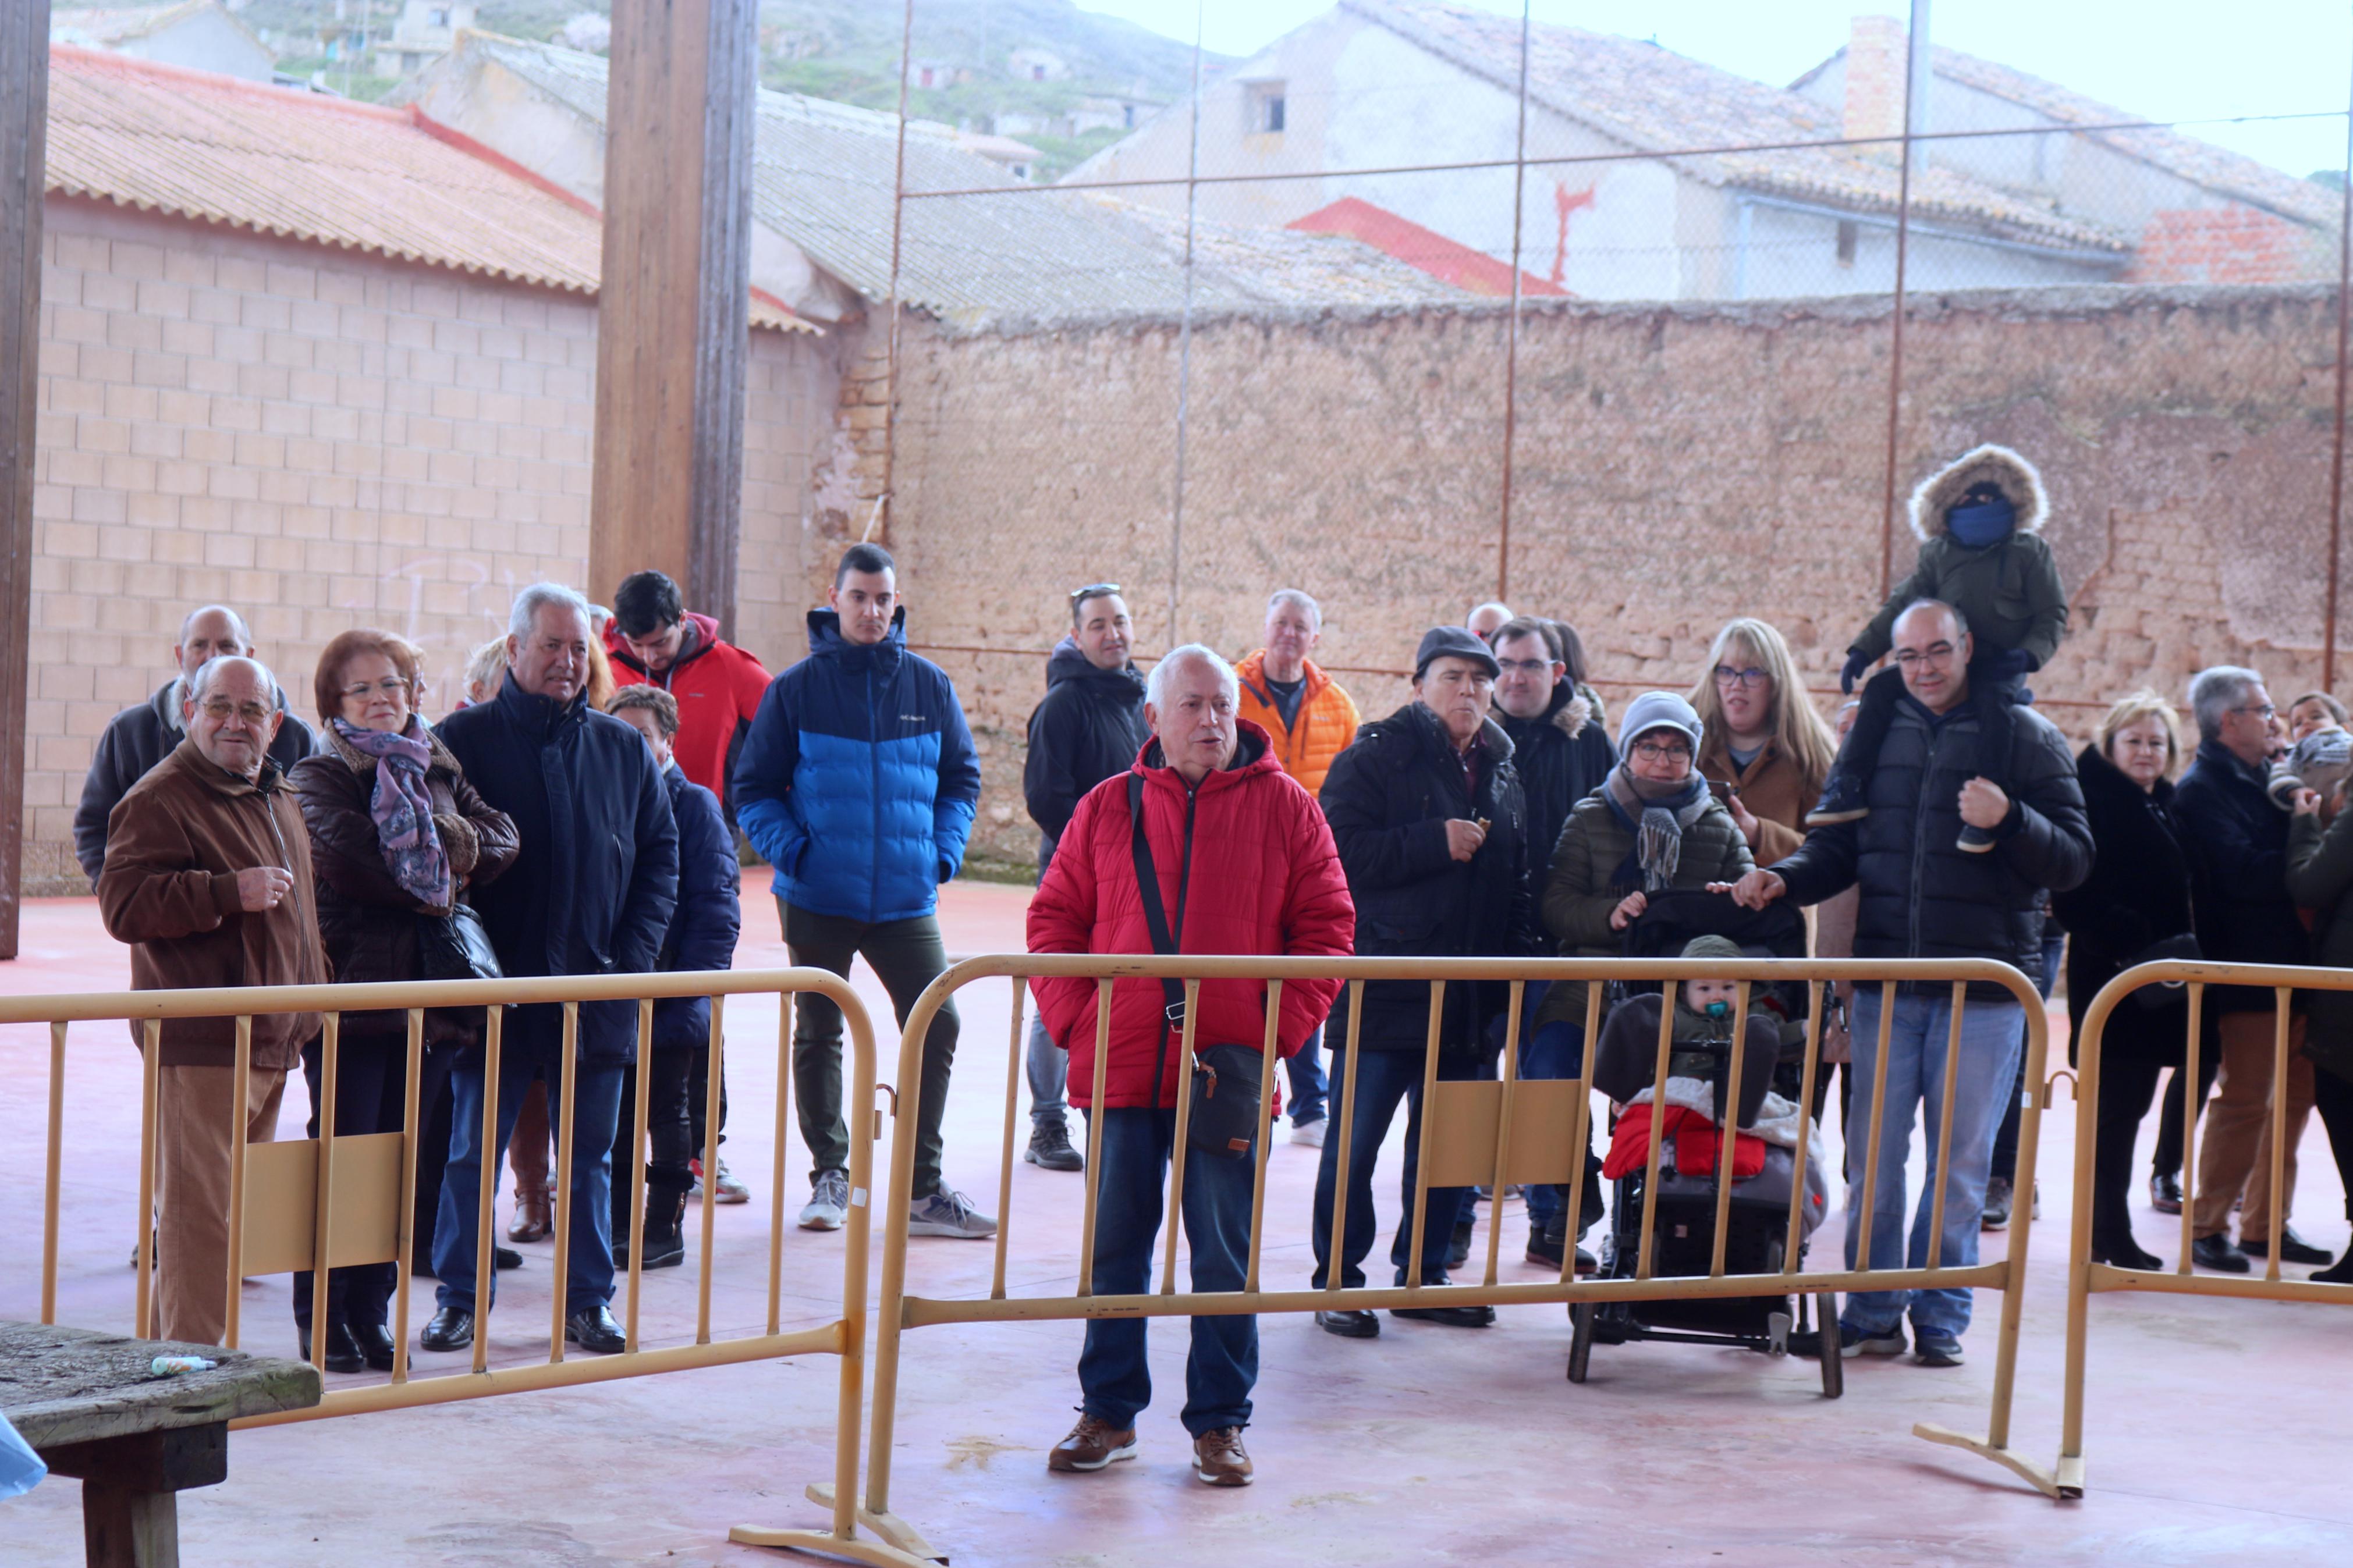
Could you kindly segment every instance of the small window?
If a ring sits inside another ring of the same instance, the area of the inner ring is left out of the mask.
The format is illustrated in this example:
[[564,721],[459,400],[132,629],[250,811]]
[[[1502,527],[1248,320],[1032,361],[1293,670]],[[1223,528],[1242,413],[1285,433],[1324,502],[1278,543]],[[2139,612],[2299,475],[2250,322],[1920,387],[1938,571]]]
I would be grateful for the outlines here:
[[1135,108],[1134,104],[1130,103],[1123,105],[1123,113],[1124,127],[1132,130],[1135,123]]
[[451,13],[448,7],[438,7],[431,10],[430,16],[430,26],[438,28],[449,26]]
[[1856,261],[1859,240],[1859,226],[1856,222],[1841,220],[1836,225],[1836,258],[1839,266],[1852,267]]
[[1280,82],[1252,84],[1250,89],[1248,127],[1250,132],[1257,134],[1280,134],[1285,130],[1286,106],[1284,84]]

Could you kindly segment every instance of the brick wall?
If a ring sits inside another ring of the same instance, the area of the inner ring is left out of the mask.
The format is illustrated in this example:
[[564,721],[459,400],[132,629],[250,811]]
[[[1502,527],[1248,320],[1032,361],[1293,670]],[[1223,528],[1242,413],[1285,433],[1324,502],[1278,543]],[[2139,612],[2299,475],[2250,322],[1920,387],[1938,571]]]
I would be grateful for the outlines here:
[[[1419,632],[1493,592],[1500,516],[1503,324],[1491,307],[1380,316],[1197,324],[1179,598],[1169,616],[1177,337],[1173,322],[962,337],[910,327],[905,348],[892,529],[917,644],[988,651],[937,654],[957,679],[985,754],[979,852],[1018,864],[1035,846],[1018,792],[1023,721],[1042,689],[1042,651],[1063,628],[1063,591],[1094,578],[1125,583],[1145,650],[1196,637],[1237,656],[1255,646],[1266,592],[1293,583],[1324,601],[1325,664],[1390,671],[1408,662]],[[2327,289],[2075,290],[1914,298],[1898,443],[1902,489],[1971,444],[2003,440],[2039,461],[2054,501],[2050,535],[2076,606],[2074,636],[2037,685],[2054,717],[2082,734],[2098,705],[2145,683],[2179,694],[2191,671],[2213,661],[2251,662],[2287,691],[2319,680],[2336,325]],[[1790,304],[1532,307],[1522,330],[1510,602],[1577,624],[1615,710],[1644,685],[1688,687],[1725,618],[1757,613],[1784,627],[1814,682],[1829,685],[1851,637],[1878,603],[1890,320],[1883,300]],[[1345,674],[1368,715],[1405,700],[1394,674]],[[1897,575],[1915,549],[1898,523]]]
[[[455,700],[470,647],[503,629],[512,591],[543,576],[578,583],[586,561],[595,351],[595,305],[572,296],[52,196],[46,209],[32,637],[37,675],[27,723],[27,890],[80,891],[70,853],[70,818],[94,740],[115,711],[147,696],[171,674],[170,648],[188,608],[213,600],[238,607],[300,713],[311,714],[311,660],[330,636],[375,623],[417,640],[427,652],[430,714]],[[809,465],[831,426],[839,370],[823,340],[754,334],[747,421],[740,637],[765,660],[796,654]]]
[[2137,284],[2280,284],[2327,275],[2335,260],[2327,235],[2267,212],[2241,205],[2217,208],[2164,209],[2150,215],[2123,282]]

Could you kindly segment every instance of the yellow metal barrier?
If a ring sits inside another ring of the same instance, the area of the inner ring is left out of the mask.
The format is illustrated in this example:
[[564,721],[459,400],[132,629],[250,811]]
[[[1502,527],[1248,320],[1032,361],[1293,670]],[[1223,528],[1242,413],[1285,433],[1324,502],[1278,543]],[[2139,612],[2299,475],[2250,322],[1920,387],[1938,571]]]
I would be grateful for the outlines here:
[[[2057,1497],[2078,1500],[2085,1490],[2083,1427],[2090,1297],[2096,1292],[2130,1290],[2266,1300],[2353,1302],[2353,1286],[2282,1279],[2279,1251],[2289,1205],[2284,1186],[2286,1094],[2278,1091],[2287,1081],[2290,1065],[2291,1001],[2295,990],[2353,991],[2353,970],[2211,963],[2164,962],[2138,965],[2116,976],[2092,999],[2075,1050],[2078,1075],[2073,1206],[2076,1219],[2070,1254],[2062,1446],[2056,1467]],[[2186,1058],[2175,1078],[2183,1096],[2184,1131],[2179,1261],[2170,1271],[2133,1269],[2093,1261],[2091,1226],[2102,1047],[2105,1026],[2116,1007],[2134,992],[2150,984],[2179,984],[2187,986]],[[2193,1274],[2190,1258],[2194,1224],[2203,993],[2208,984],[2247,986],[2273,992],[2274,1021],[2269,1178],[2272,1194],[2267,1264],[2261,1278]]]
[[[1432,993],[1414,1214],[1424,1213],[1430,1189],[1490,1182],[1565,1182],[1571,1215],[1581,1200],[1592,1068],[1600,1019],[1600,986],[1588,986],[1584,1076],[1566,1081],[1518,1079],[1521,1001],[1525,982],[1663,981],[1669,1004],[1678,981],[1739,981],[1733,1039],[1742,1039],[1752,983],[1848,981],[1883,987],[1873,1129],[1885,1080],[1896,984],[1907,982],[1953,986],[1955,1045],[1968,983],[1998,984],[2024,1007],[2030,1081],[2042,1082],[2049,1038],[2042,1004],[2031,984],[2014,968],[1989,961],[1423,960],[1008,954],[973,958],[951,967],[919,998],[902,1030],[898,1083],[907,1126],[919,1112],[922,1045],[935,1012],[962,986],[990,977],[1014,981],[994,1276],[987,1300],[947,1300],[910,1293],[906,1273],[914,1140],[902,1136],[894,1144],[884,1244],[867,1488],[858,1520],[913,1556],[941,1558],[891,1507],[890,1487],[902,1331],[939,1323],[1552,1303],[1578,1304],[1862,1289],[1982,1287],[2004,1291],[1989,1433],[1982,1440],[1922,1423],[1916,1436],[1976,1451],[2050,1491],[2051,1476],[2009,1449],[2009,1424],[2031,1212],[2018,1211],[2005,1260],[1962,1267],[1942,1264],[1933,1242],[1926,1268],[1799,1270],[1804,1161],[1793,1186],[1781,1272],[1727,1274],[1723,1240],[1735,1139],[1722,1139],[1715,1250],[1708,1277],[1653,1276],[1652,1230],[1658,1205],[1645,1202],[1634,1279],[1577,1280],[1571,1248],[1556,1280],[1499,1283],[1497,1236],[1491,1227],[1482,1278],[1475,1283],[1343,1289],[1335,1266],[1324,1289],[1267,1290],[1260,1287],[1279,1001],[1283,982],[1337,977],[1356,989],[1346,1050],[1354,1050],[1363,984],[1372,979],[1429,982]],[[1160,1290],[1131,1295],[1094,1294],[1094,1227],[1101,1168],[1101,1121],[1091,1118],[1077,1293],[1066,1296],[1008,1296],[1007,1268],[1026,980],[1071,975],[1097,983],[1094,1103],[1103,1103],[1113,982],[1173,976],[1187,983],[1184,1034]],[[1260,979],[1268,988],[1246,1287],[1237,1292],[1191,1293],[1175,1289],[1176,1237],[1187,1153],[1195,996],[1202,979]],[[1441,987],[1471,980],[1512,982],[1512,1004],[1498,1082],[1437,1079]],[[1331,1234],[1335,1250],[1345,1231],[1345,1164],[1354,1119],[1356,1074],[1345,1074],[1336,1125],[1340,1181]],[[1810,1008],[1801,1092],[1810,1105],[1820,1072],[1820,1006]],[[2017,1185],[2032,1191],[2040,1114],[2021,1118]],[[1957,1050],[1949,1048],[1938,1169],[1947,1172]],[[1867,1263],[1875,1159],[1862,1165],[1862,1258]],[[1673,1014],[1662,1006],[1656,1082],[1666,1078]],[[1651,1139],[1645,1191],[1656,1192],[1662,1139]],[[1422,1278],[1419,1226],[1415,1230],[1407,1278]],[[1735,1092],[1742,1053],[1731,1054]]]
[[[319,1139],[248,1145],[240,1123],[230,1161],[226,1343],[236,1346],[243,1276],[316,1268],[317,1300],[325,1296],[324,1264],[396,1263],[395,1362],[386,1383],[332,1389],[316,1408],[234,1422],[238,1426],[275,1425],[810,1353],[839,1356],[836,1473],[830,1527],[821,1531],[740,1528],[736,1537],[885,1564],[913,1561],[890,1546],[859,1538],[854,1510],[867,1329],[873,1121],[852,1137],[839,1318],[818,1327],[782,1332],[782,1257],[792,994],[819,993],[842,1010],[850,1046],[850,1115],[873,1117],[876,1054],[869,1016],[846,981],[818,969],[65,994],[0,997],[0,1024],[47,1023],[50,1039],[41,1305],[44,1323],[56,1319],[67,1028],[74,1022],[128,1020],[143,1034],[135,1331],[152,1337],[156,1315],[149,1253],[158,1160],[159,1026],[167,1018],[235,1018],[234,1105],[247,1104],[254,1016],[323,1012]],[[424,1010],[439,1007],[484,1007],[485,1098],[476,1279],[491,1280],[498,1149],[495,1135],[504,1005],[559,1005],[563,1010],[562,1105],[574,1106],[580,1005],[630,1000],[638,1005],[632,1214],[622,1353],[567,1361],[564,1333],[574,1150],[569,1110],[559,1119],[550,1346],[545,1363],[493,1369],[488,1365],[489,1290],[479,1294],[470,1372],[418,1379],[409,1377],[408,1328]],[[703,1181],[697,1330],[694,1343],[648,1349],[638,1342],[653,1002],[672,997],[710,997],[711,1104],[707,1107],[703,1172],[715,1173],[724,998],[750,994],[778,996],[776,1152],[770,1197],[766,1331],[715,1340],[711,1313],[714,1180]],[[399,1010],[408,1020],[403,1132],[338,1137],[333,1127],[341,1014]],[[323,1368],[328,1335],[315,1333],[311,1351]]]

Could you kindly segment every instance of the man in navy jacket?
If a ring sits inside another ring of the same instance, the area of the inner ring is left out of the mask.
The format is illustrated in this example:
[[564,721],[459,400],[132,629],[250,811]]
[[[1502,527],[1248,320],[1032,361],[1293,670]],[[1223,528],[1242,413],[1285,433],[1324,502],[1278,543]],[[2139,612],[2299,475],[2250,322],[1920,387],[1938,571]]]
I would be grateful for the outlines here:
[[[947,963],[936,917],[937,888],[960,868],[979,795],[979,770],[967,725],[945,672],[907,649],[892,558],[880,546],[860,542],[842,556],[826,609],[808,614],[810,654],[769,686],[742,751],[734,780],[740,825],[770,865],[791,961],[846,975],[855,956],[864,955],[888,990],[900,1023]],[[841,1015],[828,1001],[809,994],[796,1007],[793,1075],[801,1131],[813,1157],[812,1198],[798,1218],[805,1228],[837,1230],[847,1220],[849,1135],[842,1113]],[[941,1122],[959,1022],[952,1004],[940,1008],[923,1043],[910,1234],[972,1237],[993,1236],[996,1223],[943,1184]]]
[[[514,820],[522,851],[510,871],[472,896],[507,976],[628,973],[653,971],[676,903],[680,843],[667,793],[649,751],[632,726],[587,706],[589,606],[575,590],[543,583],[524,589],[513,603],[505,679],[495,700],[449,715],[435,730],[484,799]],[[626,1339],[608,1309],[614,1275],[609,1230],[611,1159],[623,1067],[635,1059],[637,1005],[621,1001],[583,1004],[578,1009],[566,1338],[599,1353],[623,1350]],[[473,1341],[482,1113],[488,1089],[484,1051],[475,1047],[452,1068],[452,1133],[432,1252],[439,1310],[420,1337],[426,1350],[458,1350]],[[497,1156],[502,1160],[525,1090],[539,1071],[561,1083],[563,1009],[547,1004],[512,1009],[503,1026],[496,1122]]]
[[[657,963],[661,973],[728,971],[741,931],[740,868],[733,837],[726,826],[717,795],[687,777],[673,754],[681,728],[681,705],[668,690],[648,685],[624,686],[606,709],[639,731],[660,773],[679,833],[680,858],[677,902]],[[691,1161],[705,1152],[694,1142],[691,1071],[700,1054],[707,1060],[712,1003],[707,995],[660,999],[654,1005],[649,1089],[643,1268],[670,1268],[683,1261],[682,1216],[694,1177]],[[635,1162],[635,1066],[623,1071],[621,1112],[612,1148],[616,1172],[627,1176]],[[626,1182],[617,1182],[612,1203],[617,1259],[626,1265],[632,1194]]]

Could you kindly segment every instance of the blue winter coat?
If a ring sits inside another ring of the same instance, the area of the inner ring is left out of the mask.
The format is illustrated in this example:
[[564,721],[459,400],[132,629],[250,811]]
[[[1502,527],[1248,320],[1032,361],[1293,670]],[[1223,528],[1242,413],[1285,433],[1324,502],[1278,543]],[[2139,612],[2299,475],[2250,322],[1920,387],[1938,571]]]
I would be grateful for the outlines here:
[[959,870],[976,807],[981,778],[969,731],[949,679],[937,666],[906,650],[902,609],[881,643],[865,647],[842,637],[835,612],[818,609],[808,614],[810,654],[770,684],[741,752],[734,780],[739,821],[759,853],[775,868],[775,891],[787,905],[812,912],[873,922],[917,918],[935,909],[938,887]]
[[[513,820],[522,849],[507,873],[470,895],[508,976],[638,973],[653,972],[677,899],[680,841],[667,793],[640,733],[628,722],[591,710],[581,697],[562,704],[522,689],[509,673],[495,700],[448,714],[435,731],[486,802]],[[625,1001],[583,1005],[578,1020],[581,1059],[585,1065],[618,1066],[635,1060],[637,1004]],[[554,1063],[563,1039],[560,1006],[515,1008],[503,1026],[503,1059]]]
[[[717,797],[710,790],[692,784],[674,763],[662,776],[679,834],[679,873],[676,905],[658,961],[657,969],[667,973],[729,970],[740,932],[740,867],[732,833],[727,829]],[[655,1005],[653,1045],[656,1049],[701,1047],[709,1039],[710,999],[699,996],[660,1000]]]

